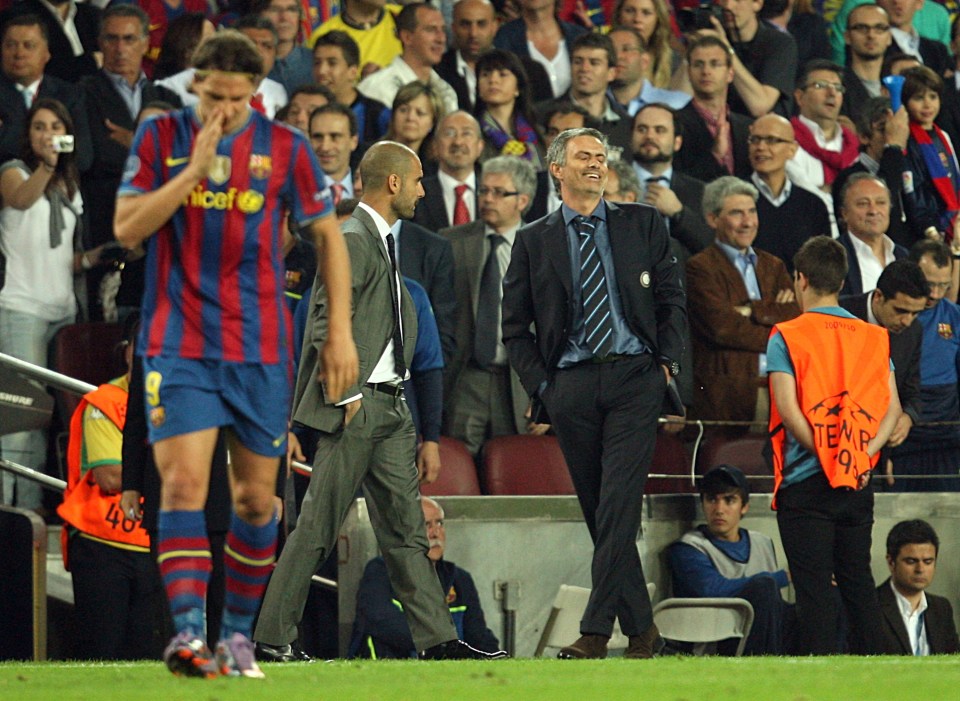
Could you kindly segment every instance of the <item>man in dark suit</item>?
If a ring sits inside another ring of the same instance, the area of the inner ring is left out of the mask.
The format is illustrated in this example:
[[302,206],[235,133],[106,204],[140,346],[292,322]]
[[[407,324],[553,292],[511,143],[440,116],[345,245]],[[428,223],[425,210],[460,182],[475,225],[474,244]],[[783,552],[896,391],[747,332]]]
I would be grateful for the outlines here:
[[848,50],[848,60],[844,69],[842,80],[845,90],[841,107],[841,114],[848,116],[855,124],[859,123],[859,116],[868,99],[880,95],[882,71],[885,54],[892,42],[889,16],[881,6],[870,3],[853,8],[847,16],[845,31],[843,37]]
[[519,230],[503,285],[503,338],[511,362],[528,393],[534,398],[533,417],[540,420],[548,412],[562,449],[595,547],[592,562],[592,592],[580,625],[581,637],[558,653],[561,658],[604,658],[615,617],[630,640],[626,658],[651,658],[661,646],[636,545],[640,523],[642,495],[653,452],[657,423],[669,377],[678,374],[686,322],[685,297],[662,218],[651,208],[638,205],[613,205],[602,200],[607,171],[607,144],[601,133],[590,128],[561,132],[548,149],[547,161],[563,202],[562,208]]
[[17,16],[12,17],[3,27],[2,42],[2,75],[0,81],[0,162],[20,155],[20,143],[25,131],[28,106],[40,97],[58,99],[68,110],[74,122],[75,148],[75,161],[81,174],[90,168],[93,158],[91,140],[82,91],[78,91],[75,86],[46,72],[52,60],[51,48],[48,44],[45,24],[35,16]]
[[[859,295],[840,298],[840,305],[862,320],[882,326],[890,333],[890,355],[896,371],[896,381],[902,412],[887,444],[891,448],[901,444],[907,437],[912,426],[920,420],[921,412],[920,383],[920,365],[923,328],[917,317],[925,308],[930,289],[922,269],[910,260],[898,260],[889,264],[881,274],[873,291]],[[883,459],[885,469],[889,467]]]
[[951,67],[949,52],[946,46],[938,41],[920,36],[913,24],[914,17],[923,2],[894,2],[890,0],[877,0],[877,4],[888,13],[893,40],[885,55],[902,52],[919,57],[923,64],[931,69],[938,75],[943,76]]
[[769,418],[769,395],[767,390],[765,349],[774,324],[794,318],[800,313],[792,287],[792,281],[783,262],[773,254],[752,247],[758,228],[757,200],[760,195],[754,186],[733,176],[724,176],[706,185],[703,206],[708,223],[716,233],[716,243],[686,261],[688,304],[694,348],[694,395],[693,408],[696,418],[710,420],[753,421],[762,433]]
[[324,343],[327,327],[327,300],[322,278],[316,279],[305,337],[313,341],[304,347],[294,404],[294,420],[320,432],[313,472],[297,526],[284,548],[265,594],[255,635],[261,653],[281,655],[295,639],[313,574],[335,546],[340,526],[358,488],[363,487],[370,506],[371,518],[396,597],[402,602],[420,656],[429,659],[478,659],[492,657],[459,641],[439,583],[427,557],[428,545],[418,497],[415,430],[403,394],[402,381],[412,360],[417,330],[414,305],[399,277],[391,225],[398,219],[412,217],[416,201],[423,196],[421,163],[412,150],[394,142],[382,142],[372,147],[359,164],[365,192],[352,218],[342,226],[351,261],[353,328],[360,364],[358,380],[338,402],[331,401],[316,378],[321,369],[318,352]]
[[[510,367],[501,336],[501,314],[502,280],[509,264],[511,251],[524,212],[528,209],[536,187],[534,168],[527,161],[507,156],[500,156],[484,162],[481,178],[480,218],[474,222],[443,230],[441,234],[452,242],[455,268],[454,278],[457,308],[456,351],[445,373],[445,434],[463,441],[475,457],[487,438],[528,432],[526,415],[529,399],[515,371]],[[539,426],[534,425],[533,432],[543,432]]]
[[891,529],[886,542],[886,560],[892,576],[877,588],[882,614],[882,625],[884,636],[881,647],[884,654],[924,656],[939,654],[955,654],[960,652],[960,641],[954,619],[952,606],[948,598],[925,592],[934,579],[940,539],[930,524],[922,520],[911,520],[898,523]]
[[675,155],[674,165],[677,170],[706,183],[722,175],[734,175],[744,179],[749,177],[751,169],[747,151],[747,141],[750,119],[743,115],[730,111],[728,105],[728,92],[734,76],[731,57],[722,41],[715,36],[702,36],[692,42],[687,49],[688,74],[693,93],[692,100],[676,113],[678,125],[677,133],[683,136],[684,147]]
[[[11,4],[0,16],[0,27],[14,18],[29,16],[41,23],[48,42],[51,57],[47,70],[48,74],[69,82],[75,82],[83,76],[95,73],[98,67],[94,55],[98,48],[97,43],[101,10],[93,3],[70,0],[50,0],[49,4],[36,0],[20,0]],[[71,23],[75,29],[80,46],[75,46],[64,29],[64,23]]]
[[680,172],[673,167],[673,158],[684,142],[678,130],[676,113],[667,106],[654,103],[641,108],[634,117],[632,144],[634,168],[645,194],[642,201],[655,207],[663,217],[669,234],[682,245],[687,258],[711,245],[715,237],[706,222],[701,209],[704,187],[702,182]]
[[842,209],[839,213],[846,225],[847,231],[838,238],[847,252],[848,270],[840,296],[857,295],[875,288],[877,279],[884,268],[893,261],[908,257],[908,250],[893,242],[886,233],[889,226],[890,204],[890,193],[884,181],[878,177],[865,172],[855,174],[849,177],[841,194]]
[[91,243],[95,245],[114,240],[112,224],[117,190],[136,126],[139,110],[150,102],[161,101],[179,107],[180,101],[176,94],[147,80],[142,70],[142,60],[148,47],[149,31],[149,17],[136,5],[112,5],[104,11],[101,25],[100,48],[103,54],[103,69],[81,79],[93,148],[93,166],[82,180],[84,202],[89,211],[97,213],[90,220]]
[[435,136],[438,164],[438,174],[423,178],[425,197],[418,205],[413,221],[434,232],[476,220],[478,209],[476,165],[485,144],[478,121],[468,112],[460,110],[446,115],[437,126]]
[[[493,48],[493,42],[498,26],[494,5],[488,0],[459,0],[453,5],[451,30],[454,38],[453,47],[446,51],[435,69],[442,79],[455,89],[460,109],[474,111],[476,92],[475,64],[480,55]],[[553,95],[546,70],[542,65],[528,56],[518,55],[529,80],[532,102],[550,99]]]

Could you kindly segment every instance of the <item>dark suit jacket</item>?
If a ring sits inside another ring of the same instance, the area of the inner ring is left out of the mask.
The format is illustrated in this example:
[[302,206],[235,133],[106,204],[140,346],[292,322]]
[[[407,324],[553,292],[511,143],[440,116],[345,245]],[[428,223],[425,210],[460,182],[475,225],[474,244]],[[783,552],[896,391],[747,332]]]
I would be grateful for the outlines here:
[[[90,231],[93,243],[97,244],[113,240],[113,215],[117,191],[129,149],[110,137],[110,133],[105,124],[107,119],[119,126],[135,132],[136,123],[110,79],[102,70],[81,79],[93,149],[93,166],[83,179],[83,196],[86,207],[97,214],[90,221]],[[180,98],[172,91],[149,82],[142,89],[142,105],[159,100],[180,107]]]
[[[50,75],[45,75],[40,84],[36,98],[50,98],[58,100],[66,107],[74,122],[75,148],[74,157],[78,170],[82,173],[89,169],[93,161],[93,150],[83,91],[68,82]],[[21,140],[25,134],[27,110],[24,100],[14,83],[0,75],[0,157],[4,161],[14,157],[19,157],[21,149]]]
[[713,230],[707,225],[702,210],[702,202],[704,190],[704,183],[679,171],[675,167],[672,175],[671,188],[677,196],[683,206],[682,211],[670,219],[669,234],[680,243],[689,255],[694,255],[712,244],[715,238]]
[[[762,250],[754,249],[757,255],[756,273],[761,295],[761,300],[751,301],[740,273],[715,243],[689,259],[686,266],[688,309],[693,340],[694,376],[694,392],[693,409],[697,419],[746,421],[753,420],[756,401],[756,389],[759,385],[759,354],[765,352],[771,328],[776,324],[796,317],[801,312],[796,303],[781,304],[774,301],[778,292],[792,289],[792,281],[782,260]],[[734,310],[735,306],[750,306],[752,315],[747,317]]]
[[455,348],[454,331],[456,304],[453,288],[453,256],[450,242],[438,235],[410,221],[404,221],[401,226],[398,245],[399,265],[402,274],[420,283],[427,292],[436,319],[445,361],[449,362]]
[[44,24],[48,36],[50,59],[45,68],[45,73],[72,82],[78,81],[82,76],[95,73],[98,69],[93,53],[99,51],[98,40],[101,10],[93,4],[86,2],[76,2],[77,11],[74,21],[84,52],[79,56],[74,56],[71,45],[60,23],[38,0],[20,0],[15,2],[0,15],[0,27],[10,19],[24,15],[37,15]]
[[[941,77],[952,68],[949,51],[945,45],[938,41],[930,39],[920,36],[919,51],[924,65],[930,68]],[[885,58],[902,51],[896,41],[892,41],[885,54]]]
[[[468,367],[473,356],[476,327],[476,314],[482,273],[485,265],[485,237],[486,225],[482,220],[443,230],[441,234],[452,243],[454,263],[454,287],[456,303],[456,350],[444,373],[444,390],[445,416],[449,417],[461,373]],[[513,418],[518,433],[525,433],[527,421],[524,416],[529,400],[516,372],[511,369],[511,393]]]
[[[569,337],[573,318],[571,265],[562,213],[560,209],[520,229],[513,248],[511,262],[504,280],[502,331],[511,365],[517,371],[528,394],[538,398],[541,383],[552,377]],[[607,202],[608,227],[622,309],[628,326],[662,362],[679,362],[683,352],[683,335],[686,324],[685,295],[679,280],[679,267],[670,249],[662,218],[654,208],[637,204],[615,205]]]
[[[847,252],[848,272],[841,290],[841,296],[855,295],[859,295],[870,290],[863,290],[863,283],[858,262],[857,254],[852,242],[850,233],[847,232],[840,235],[838,241],[843,245]],[[898,260],[908,257],[909,251],[899,244],[895,244],[894,251],[894,258]]]
[[[715,141],[692,101],[676,113],[676,118],[681,125],[683,142],[681,149],[674,154],[673,167],[683,173],[706,183],[718,177],[731,174],[716,161],[711,152]],[[749,127],[752,122],[748,117],[731,111],[729,115],[734,161],[734,175],[742,179],[749,179],[752,171],[748,156],[747,141]]]
[[[494,44],[496,48],[512,51],[520,58],[530,58],[526,35],[526,26],[521,17],[510,21],[500,27],[494,38]],[[588,31],[582,26],[561,21],[559,25],[565,41],[568,53],[570,53],[573,40],[578,36]]]
[[[954,621],[952,607],[948,598],[926,593],[928,607],[924,615],[924,623],[931,654],[954,654],[960,652],[960,642]],[[909,639],[888,578],[877,589],[880,606],[883,616],[882,626],[884,634],[882,654],[913,655]]]
[[871,97],[862,81],[853,71],[848,64],[844,69],[842,80],[845,90],[843,102],[841,109],[841,114],[848,116],[857,125],[860,113],[867,101]]
[[[456,93],[460,109],[472,113],[475,103],[475,95],[470,95],[468,89],[466,81],[457,70],[457,48],[451,48],[443,54],[440,62],[434,69],[443,80],[453,87]],[[553,97],[548,75],[545,68],[538,62],[527,56],[518,56],[527,74],[530,91],[531,101],[535,102]]]
[[[393,335],[394,323],[391,287],[394,281],[387,251],[370,215],[359,206],[350,219],[341,226],[351,262],[353,335],[359,358],[359,375],[356,383],[345,391],[344,399],[359,394],[361,388],[368,380]],[[327,291],[318,270],[311,297],[293,405],[295,421],[309,427],[329,433],[339,430],[343,423],[344,409],[335,405],[325,395],[321,384],[317,382],[319,353],[327,337]],[[401,312],[405,362],[409,368],[412,361],[417,337],[416,311],[406,286],[401,284]]]
[[[432,232],[436,233],[443,229],[450,228],[452,224],[446,210],[442,187],[437,174],[425,177],[422,181],[425,195],[417,204],[414,216],[412,221]],[[474,197],[474,212],[479,212],[479,201],[475,192]],[[476,173],[476,183],[478,188],[480,177],[478,167]]]
[[[908,249],[922,236],[922,232],[913,231],[904,213],[903,176],[906,167],[905,158],[901,150],[896,148],[885,148],[881,157],[877,174],[886,183],[891,195],[890,212],[890,222],[887,234],[896,243]],[[834,211],[838,219],[841,220],[842,202],[840,198],[844,185],[851,175],[860,172],[867,172],[867,168],[858,160],[838,173],[832,185]],[[841,230],[845,230],[845,224],[841,221]]]

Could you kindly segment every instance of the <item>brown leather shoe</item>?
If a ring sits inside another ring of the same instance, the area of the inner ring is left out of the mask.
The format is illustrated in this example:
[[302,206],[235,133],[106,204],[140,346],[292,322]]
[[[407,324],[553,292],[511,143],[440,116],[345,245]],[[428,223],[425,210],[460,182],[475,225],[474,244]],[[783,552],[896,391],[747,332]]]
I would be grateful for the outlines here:
[[630,636],[628,647],[624,653],[623,657],[627,659],[651,659],[658,655],[665,645],[665,641],[660,636],[658,629],[654,623],[644,634],[636,636]]
[[581,636],[578,640],[568,646],[561,648],[557,655],[559,659],[602,659],[607,657],[607,646],[609,639],[607,636],[589,634]]

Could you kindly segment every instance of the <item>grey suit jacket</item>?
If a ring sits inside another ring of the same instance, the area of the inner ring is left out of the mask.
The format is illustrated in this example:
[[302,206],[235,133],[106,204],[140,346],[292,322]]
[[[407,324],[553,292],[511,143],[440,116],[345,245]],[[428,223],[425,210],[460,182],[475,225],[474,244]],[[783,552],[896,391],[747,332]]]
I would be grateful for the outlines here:
[[[353,335],[359,358],[359,376],[356,384],[345,391],[344,398],[356,395],[369,378],[393,334],[393,309],[390,285],[395,283],[386,249],[371,216],[359,206],[351,218],[341,227],[349,253],[351,266]],[[320,368],[320,352],[327,335],[327,291],[318,270],[311,299],[294,399],[294,421],[331,434],[342,427],[344,410],[329,399],[317,379]],[[401,310],[405,360],[408,368],[412,361],[417,333],[416,311],[406,286],[401,284]]]
[[[485,265],[485,222],[478,220],[467,224],[442,230],[440,234],[449,240],[453,246],[454,269],[454,290],[456,301],[456,322],[455,329],[456,349],[445,372],[444,379],[445,416],[449,417],[455,390],[462,372],[469,364],[473,355],[476,317],[482,272]],[[527,421],[524,415],[528,405],[529,399],[516,372],[510,368],[512,411],[517,432],[525,434]]]

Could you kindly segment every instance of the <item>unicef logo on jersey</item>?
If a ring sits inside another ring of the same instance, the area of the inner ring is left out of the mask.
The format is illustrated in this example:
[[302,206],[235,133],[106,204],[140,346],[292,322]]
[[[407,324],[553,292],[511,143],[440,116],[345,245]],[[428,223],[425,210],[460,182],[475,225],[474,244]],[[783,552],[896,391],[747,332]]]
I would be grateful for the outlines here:
[[245,214],[253,214],[258,212],[263,208],[265,199],[263,194],[255,190],[240,191],[236,188],[230,188],[224,192],[215,192],[205,189],[202,185],[198,185],[188,196],[183,205],[187,207],[194,207],[209,210],[232,210],[236,209]]

